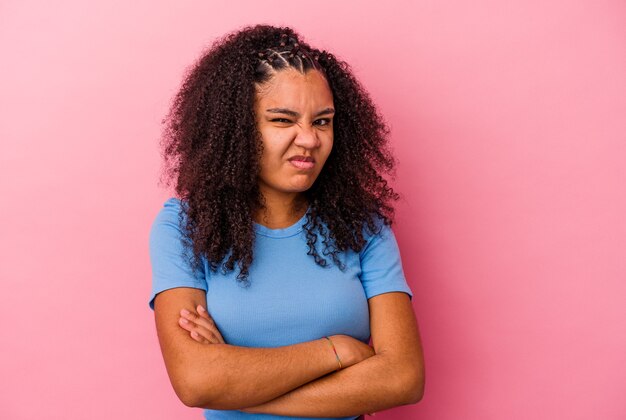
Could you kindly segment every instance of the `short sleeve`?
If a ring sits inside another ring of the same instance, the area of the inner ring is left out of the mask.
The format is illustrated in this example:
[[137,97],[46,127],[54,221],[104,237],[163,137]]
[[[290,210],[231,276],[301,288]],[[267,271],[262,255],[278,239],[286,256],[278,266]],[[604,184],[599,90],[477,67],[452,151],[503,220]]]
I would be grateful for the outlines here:
[[381,229],[379,233],[374,235],[369,238],[367,243],[360,252],[361,268],[361,280],[367,299],[377,295],[389,292],[398,291],[407,293],[411,301],[413,294],[407,282],[404,274],[398,245],[394,233],[390,227],[380,222]]
[[180,200],[175,198],[169,198],[157,215],[151,227],[149,238],[149,249],[152,272],[152,283],[149,306],[154,311],[154,299],[157,294],[165,290],[178,287],[189,287],[201,289],[207,292],[207,284],[204,270],[193,270],[187,258],[182,240],[182,231],[179,219],[179,212],[181,208]]

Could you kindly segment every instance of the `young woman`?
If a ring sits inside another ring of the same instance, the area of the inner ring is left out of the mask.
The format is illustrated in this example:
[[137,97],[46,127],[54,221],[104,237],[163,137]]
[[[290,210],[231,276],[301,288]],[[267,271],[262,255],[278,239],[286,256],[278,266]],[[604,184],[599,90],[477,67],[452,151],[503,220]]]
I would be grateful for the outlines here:
[[173,183],[178,197],[168,199],[154,220],[150,236],[152,283],[150,307],[154,310],[158,337],[169,378],[178,397],[186,406],[203,408],[206,419],[356,418],[360,415],[420,401],[423,394],[425,371],[417,324],[411,305],[412,292],[404,277],[399,250],[391,226],[397,195],[381,175],[394,169],[394,158],[386,148],[389,129],[347,64],[330,53],[308,46],[292,28],[259,25],[231,33],[215,42],[190,69],[166,119],[163,141],[167,184]]

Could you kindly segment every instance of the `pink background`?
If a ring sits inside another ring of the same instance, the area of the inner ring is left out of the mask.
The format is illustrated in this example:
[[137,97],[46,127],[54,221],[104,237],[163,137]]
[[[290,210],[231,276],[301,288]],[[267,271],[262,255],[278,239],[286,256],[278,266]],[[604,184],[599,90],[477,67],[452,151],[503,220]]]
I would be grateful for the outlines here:
[[622,1],[386,1],[382,2],[190,1],[59,1],[4,1],[0,5],[0,193],[1,197],[0,276],[3,288],[0,297],[0,419],[200,419],[201,410],[184,407],[176,398],[166,376],[147,300],[150,286],[148,231],[154,216],[170,193],[158,187],[160,122],[186,68],[215,37],[250,23],[292,24],[313,45],[330,49],[350,63],[392,126],[393,146],[400,161],[395,187],[405,196],[398,206],[397,234],[425,349],[427,379],[424,399],[418,404],[381,412],[376,419],[498,420],[503,419],[626,419],[626,135],[626,4]]

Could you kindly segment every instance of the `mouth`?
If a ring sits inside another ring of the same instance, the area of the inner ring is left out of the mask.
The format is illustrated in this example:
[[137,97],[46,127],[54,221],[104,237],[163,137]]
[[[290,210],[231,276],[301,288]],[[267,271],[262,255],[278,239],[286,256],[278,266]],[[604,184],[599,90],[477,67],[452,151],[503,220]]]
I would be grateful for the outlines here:
[[291,157],[290,156],[289,161],[293,167],[304,170],[310,169],[315,166],[315,159],[311,156],[295,155]]

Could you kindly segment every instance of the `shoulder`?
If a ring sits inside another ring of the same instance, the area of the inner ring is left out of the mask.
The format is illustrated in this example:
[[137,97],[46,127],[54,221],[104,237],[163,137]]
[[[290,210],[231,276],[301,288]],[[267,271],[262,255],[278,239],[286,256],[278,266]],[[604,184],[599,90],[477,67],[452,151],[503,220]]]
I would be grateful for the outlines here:
[[151,229],[151,234],[158,233],[159,230],[168,229],[174,229],[182,231],[182,223],[186,220],[185,212],[186,208],[183,201],[175,197],[171,197],[166,200],[161,207],[154,218]]
[[361,273],[360,278],[368,299],[379,294],[395,291],[405,292],[412,298],[412,292],[407,282],[403,271],[401,254],[393,231],[390,225],[385,224],[383,219],[379,217],[376,221],[376,231],[368,234],[367,241],[359,255],[361,266]]
[[175,216],[178,218],[181,213],[185,214],[184,213],[185,206],[182,200],[178,198],[174,197],[169,197],[163,204],[156,216],[156,220],[163,221],[171,219]]
[[179,198],[171,197],[165,201],[154,218],[150,230],[150,241],[151,247],[158,247],[162,246],[166,243],[173,246],[172,241],[179,242],[184,237],[186,219],[184,203]]
[[171,197],[165,202],[153,221],[149,237],[149,251],[152,270],[152,291],[149,301],[150,307],[154,308],[154,299],[157,294],[165,290],[177,287],[189,287],[207,290],[204,267],[197,267],[191,264],[190,258],[191,254],[187,236],[182,232],[186,231],[181,224],[184,220],[184,213],[181,213],[181,201]]
[[366,242],[364,246],[360,251],[360,255],[363,256],[374,247],[379,247],[381,243],[384,244],[391,244],[392,248],[397,246],[395,235],[390,225],[386,224],[383,218],[375,214],[373,218],[375,227],[372,231],[368,225],[364,225],[362,233]]

